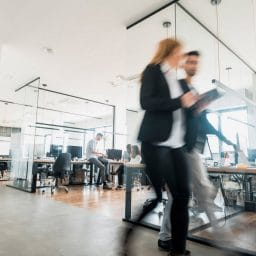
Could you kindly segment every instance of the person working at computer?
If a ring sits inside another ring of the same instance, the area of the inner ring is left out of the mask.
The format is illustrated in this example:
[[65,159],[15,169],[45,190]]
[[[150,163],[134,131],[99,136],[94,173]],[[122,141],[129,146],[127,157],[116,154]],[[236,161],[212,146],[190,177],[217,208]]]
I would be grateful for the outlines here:
[[[191,177],[192,188],[193,194],[196,198],[199,204],[199,208],[205,211],[210,221],[213,223],[216,219],[214,212],[214,210],[219,210],[214,203],[215,195],[213,196],[213,187],[208,178],[207,174],[206,169],[203,164],[201,158],[200,153],[203,153],[203,149],[207,138],[206,134],[212,134],[216,135],[219,139],[223,141],[229,145],[235,145],[230,141],[220,132],[215,129],[209,122],[206,116],[206,112],[204,110],[198,117],[196,123],[199,124],[198,129],[196,140],[194,143],[189,144],[194,146],[187,149],[190,151],[186,153],[186,156]],[[168,191],[167,193],[168,197],[168,202],[165,208],[161,229],[159,234],[158,247],[167,251],[169,251],[172,246],[171,227],[170,221],[168,217],[170,214],[172,204],[171,195]],[[186,79],[180,80],[180,85],[184,84],[188,86],[193,93],[197,93],[192,85],[192,79],[196,74],[198,69],[200,54],[196,51],[192,51],[187,53],[184,65],[184,69],[186,73]],[[192,127],[187,128],[192,130]]]
[[[103,189],[112,189],[112,186],[108,183],[107,178],[108,172],[107,174],[108,168],[108,160],[104,158],[104,154],[98,151],[98,144],[102,139],[104,134],[98,133],[95,138],[90,140],[87,145],[86,152],[86,157],[90,163],[91,162],[95,167],[99,168],[99,174],[101,178],[101,180],[103,184]],[[96,185],[100,185],[100,183],[98,181]]]
[[[129,161],[125,161],[123,162],[128,162],[132,164],[140,164],[142,160],[139,147],[136,145],[132,145],[131,148],[131,152],[130,156]],[[116,189],[122,189],[123,187],[123,181],[124,169],[124,165],[121,165],[116,172],[118,176],[118,187],[117,185]]]

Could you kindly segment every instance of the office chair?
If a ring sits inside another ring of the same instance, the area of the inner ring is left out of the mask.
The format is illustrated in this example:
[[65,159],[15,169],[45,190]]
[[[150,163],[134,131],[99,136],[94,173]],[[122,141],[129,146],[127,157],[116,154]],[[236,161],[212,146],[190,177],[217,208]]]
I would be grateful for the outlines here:
[[7,170],[8,166],[7,168],[7,163],[5,162],[1,162],[0,165],[0,170],[2,178],[4,178],[4,172]]
[[53,167],[53,174],[55,181],[55,182],[54,186],[51,187],[51,191],[52,195],[54,191],[56,188],[63,188],[68,193],[69,190],[68,189],[65,185],[62,185],[65,180],[67,179],[70,172],[71,166],[71,154],[69,153],[61,153],[56,160]]

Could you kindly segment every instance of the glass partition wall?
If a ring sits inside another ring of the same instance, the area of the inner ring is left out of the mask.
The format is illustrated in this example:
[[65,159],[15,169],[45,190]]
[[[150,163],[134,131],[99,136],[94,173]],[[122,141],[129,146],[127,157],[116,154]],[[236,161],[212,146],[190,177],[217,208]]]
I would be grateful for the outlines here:
[[14,107],[14,111],[12,113],[17,119],[16,125],[21,128],[17,132],[12,134],[11,139],[11,157],[12,161],[11,170],[11,177],[13,180],[12,186],[29,192],[31,191],[31,187],[34,149],[36,130],[35,126],[37,115],[37,108],[39,93],[39,79],[31,83],[31,87],[27,86],[21,88],[16,91],[16,98],[18,103],[11,104],[11,107]]
[[71,152],[72,158],[81,159],[85,159],[86,147],[88,142],[100,132],[104,135],[99,148],[100,152],[105,152],[109,148],[114,148],[115,139],[114,128],[114,117],[115,107],[110,105],[46,89],[40,85],[40,79],[37,83],[33,83],[17,91],[17,97],[20,103],[16,105],[16,111],[20,113],[20,131],[12,134],[11,146],[12,164],[12,177],[13,181],[10,186],[27,191],[32,192],[32,179],[33,163],[35,159],[49,158],[54,159],[62,152]]
[[[214,88],[222,91],[224,96],[210,105],[208,111],[208,118],[215,128],[220,131],[230,140],[238,146],[239,152],[238,164],[255,167],[256,151],[256,73],[249,59],[243,60],[243,49],[237,48],[238,44],[231,39],[237,38],[238,28],[244,25],[237,19],[238,15],[233,13],[232,2],[228,0],[217,6],[211,5],[210,1],[194,0],[196,1],[182,0],[170,6],[128,29],[128,43],[127,69],[128,75],[131,77],[142,72],[151,59],[159,41],[167,37],[175,37],[183,43],[185,52],[195,50],[200,51],[200,66],[197,74],[194,78],[193,83],[198,92],[202,93]],[[246,197],[244,197],[245,189],[244,184],[250,179],[254,180],[254,205],[256,200],[255,176],[241,175],[227,175],[217,174],[212,180],[218,193],[214,202],[223,208],[218,214],[218,218],[222,220],[220,225],[224,227],[227,219],[244,209]],[[235,155],[234,148],[223,143],[215,135],[208,135],[209,149],[205,154],[205,164],[210,167],[222,168],[224,163],[223,155]],[[198,213],[195,203],[190,212],[190,238],[196,241],[213,243],[203,239],[206,233],[198,231],[205,231],[210,226],[205,213]],[[152,197],[152,191],[143,190],[136,191],[135,182],[132,181],[134,186],[133,195],[131,206],[133,213],[147,199]],[[144,224],[152,228],[159,230],[162,220],[162,214],[164,210],[164,205],[160,204],[156,210],[144,220]],[[139,81],[134,81],[129,84],[129,95],[133,95],[133,99],[139,99],[138,92]],[[235,8],[249,11],[251,1],[240,1]],[[234,250],[245,251],[250,247],[255,253],[256,249],[249,246],[249,242]],[[138,101],[129,106],[130,109],[135,109],[139,114],[144,112],[135,107],[140,105]],[[177,69],[177,78],[184,78],[185,74],[182,69]],[[224,195],[235,201],[234,206],[226,202]],[[248,48],[256,56],[256,45],[252,48],[250,42]],[[242,32],[253,30],[248,23]],[[164,21],[170,21],[171,27],[162,26]],[[230,157],[228,165],[235,164],[235,159]],[[232,25],[228,31],[225,22]],[[248,34],[249,40],[253,41],[252,36]],[[200,9],[208,10],[204,12],[198,11]],[[137,197],[141,199],[137,204]],[[231,19],[231,23],[225,21]],[[213,84],[213,80],[218,81]]]
[[[190,0],[181,0],[133,27],[128,30],[128,42],[127,71],[129,76],[133,76],[141,73],[150,60],[156,48],[157,42],[167,37],[174,37],[181,41],[184,45],[184,52],[195,50],[200,51],[200,63],[198,73],[193,80],[193,85],[200,94],[214,88],[216,88],[224,93],[223,97],[213,103],[209,107],[209,118],[214,117],[214,112],[217,119],[217,129],[221,129],[226,136],[236,144],[238,139],[246,156],[248,149],[256,148],[255,108],[256,102],[256,73],[251,64],[246,62],[237,52],[236,48],[233,49],[234,42],[221,40],[226,36],[225,32],[226,27],[225,20],[234,18],[232,12],[226,9],[227,5],[231,5],[231,1],[227,1],[227,3],[216,6],[211,5],[208,1],[193,1],[193,7]],[[139,81],[133,81],[128,87],[129,97],[128,108],[142,112],[138,108],[139,104],[138,99],[138,93]],[[210,140],[215,144],[211,145],[214,149],[218,148],[219,158],[222,151],[230,149],[216,138]],[[195,11],[197,5],[207,9],[207,19],[203,19],[205,15]],[[183,69],[177,69],[177,78],[183,78],[185,75]],[[250,10],[250,0],[245,3],[240,3],[242,7]],[[162,25],[165,21],[169,21],[172,25],[166,28]],[[238,26],[239,21],[237,19],[233,24],[234,28]],[[134,99],[138,102],[133,102],[129,106],[130,98]],[[224,85],[224,89],[218,85],[219,83]],[[256,46],[252,54],[256,53]],[[231,126],[235,128],[230,132]],[[213,80],[218,81],[213,84]],[[248,125],[240,123],[248,123]]]

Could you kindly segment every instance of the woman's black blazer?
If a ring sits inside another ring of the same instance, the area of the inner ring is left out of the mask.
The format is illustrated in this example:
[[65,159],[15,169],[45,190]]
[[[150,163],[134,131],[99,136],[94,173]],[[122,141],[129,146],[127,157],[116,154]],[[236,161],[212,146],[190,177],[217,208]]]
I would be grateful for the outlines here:
[[[166,80],[164,75],[161,70],[160,65],[155,65],[149,64],[146,68],[143,73],[142,78],[142,82],[140,94],[140,102],[142,109],[146,110],[140,129],[138,139],[143,142],[150,142],[148,143],[161,142],[166,141],[169,137],[171,133],[173,120],[173,114],[172,112],[182,107],[180,97],[171,99],[170,91]],[[180,83],[184,93],[190,90],[189,89],[186,83]]]

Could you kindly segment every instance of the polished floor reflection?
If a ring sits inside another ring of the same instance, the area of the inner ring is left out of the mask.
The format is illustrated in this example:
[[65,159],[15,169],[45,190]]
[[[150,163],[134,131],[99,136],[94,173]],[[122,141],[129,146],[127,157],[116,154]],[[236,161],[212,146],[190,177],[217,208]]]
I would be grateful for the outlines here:
[[220,229],[214,230],[211,228],[206,229],[202,231],[195,233],[194,236],[205,239],[211,241],[216,239],[216,237],[221,237],[221,243],[229,244],[241,249],[250,251],[256,255],[256,213],[252,212],[244,212],[235,217],[228,220],[226,224]]
[[[72,186],[68,194],[62,191],[58,192],[52,196],[46,191],[46,193],[38,192],[39,195],[79,207],[96,213],[100,211],[103,216],[120,221],[124,214],[124,201],[125,195],[124,190],[118,191],[114,190],[110,191],[105,191],[100,188],[92,187],[88,187]],[[219,228],[213,232],[211,228],[206,229],[192,234],[195,237],[206,239],[211,242],[217,237],[221,236],[223,241],[225,237],[225,244],[220,244],[229,247],[233,245],[252,251],[255,251],[255,237],[256,213],[240,213],[235,217],[230,218],[232,219],[222,220],[219,224]],[[137,209],[142,206],[145,199],[152,197],[152,191],[145,188],[140,191],[133,190],[133,209]],[[208,223],[206,215],[202,213],[195,217],[190,210],[190,230],[202,225]],[[162,218],[161,214],[163,209],[161,204],[157,209],[144,220],[147,222],[152,223],[156,226],[160,225]],[[241,212],[241,209],[237,210],[230,207],[227,207],[217,214],[220,219],[230,214]],[[218,195],[215,202],[221,204],[222,202],[221,195]],[[235,223],[239,223],[239,225],[235,225]],[[242,225],[243,222],[246,225]]]
[[[37,256],[100,256],[104,253],[105,256],[117,256],[120,249],[119,242],[120,230],[123,228],[124,224],[120,219],[107,217],[104,214],[111,214],[111,211],[96,211],[96,205],[94,204],[95,213],[88,208],[75,206],[55,200],[58,197],[72,196],[72,190],[69,195],[64,192],[57,192],[55,196],[50,200],[50,195],[34,194],[27,193],[1,185],[0,186],[0,197],[1,203],[0,220],[0,228],[2,235],[0,241],[0,255]],[[142,228],[138,230],[133,246],[135,251],[131,256],[143,255],[147,256],[166,255],[166,252],[159,251],[156,244],[157,232],[148,229]],[[228,255],[219,250],[204,246],[194,243],[188,242],[188,247],[192,251],[194,256],[221,256]],[[110,196],[111,191],[95,191],[98,197],[105,198]],[[78,186],[75,192],[79,193]],[[123,194],[119,190],[117,194]],[[83,190],[80,190],[81,195]]]

